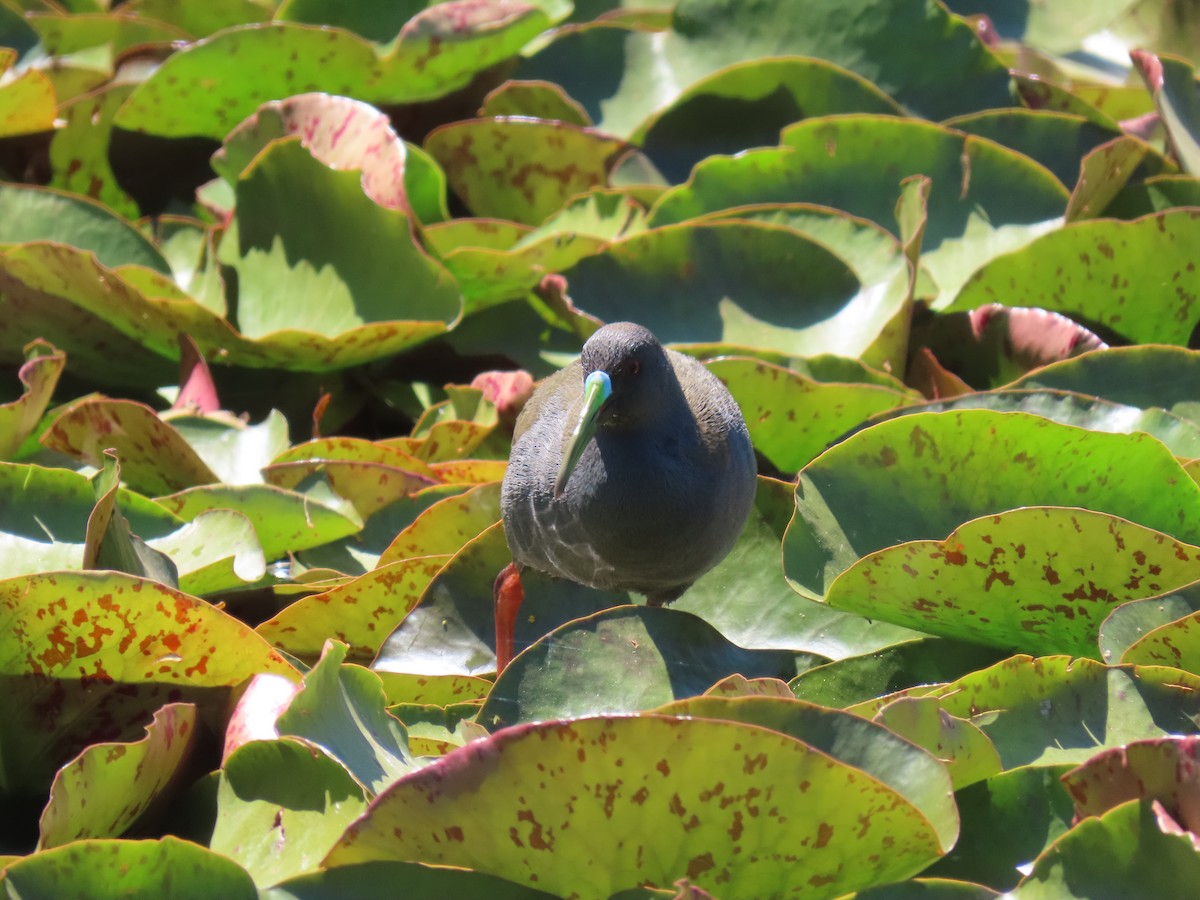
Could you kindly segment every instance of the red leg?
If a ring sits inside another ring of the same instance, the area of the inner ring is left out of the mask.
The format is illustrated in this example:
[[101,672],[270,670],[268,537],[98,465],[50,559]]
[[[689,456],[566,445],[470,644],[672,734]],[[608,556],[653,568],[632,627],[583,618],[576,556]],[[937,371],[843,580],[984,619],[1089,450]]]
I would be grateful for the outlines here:
[[523,587],[515,563],[511,563],[498,574],[494,584],[494,603],[496,642],[497,674],[501,674],[514,657],[514,634],[517,617],[524,598]]

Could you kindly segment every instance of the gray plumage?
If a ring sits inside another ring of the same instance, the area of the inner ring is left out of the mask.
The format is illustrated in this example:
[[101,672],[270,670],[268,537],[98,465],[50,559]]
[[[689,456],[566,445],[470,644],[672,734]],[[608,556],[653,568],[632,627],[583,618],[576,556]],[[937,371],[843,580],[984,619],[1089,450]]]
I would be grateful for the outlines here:
[[[663,347],[647,329],[629,322],[604,325],[585,344],[580,359],[544,381],[528,402],[517,422],[508,470],[503,481],[501,508],[509,546],[518,565],[601,589],[633,591],[646,595],[652,605],[670,602],[728,553],[742,530],[754,498],[756,465],[752,446],[740,410],[724,385],[696,360]],[[595,419],[595,430],[557,496],[554,486],[583,406],[585,377],[600,370],[611,378],[611,393]]]

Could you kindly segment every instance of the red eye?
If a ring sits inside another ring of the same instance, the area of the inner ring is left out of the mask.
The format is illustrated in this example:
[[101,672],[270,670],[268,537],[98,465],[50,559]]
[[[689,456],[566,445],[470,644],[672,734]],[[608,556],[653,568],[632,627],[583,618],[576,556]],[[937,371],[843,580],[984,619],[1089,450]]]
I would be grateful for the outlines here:
[[640,361],[636,360],[632,360],[628,366],[628,375],[634,376],[638,374],[640,370]]

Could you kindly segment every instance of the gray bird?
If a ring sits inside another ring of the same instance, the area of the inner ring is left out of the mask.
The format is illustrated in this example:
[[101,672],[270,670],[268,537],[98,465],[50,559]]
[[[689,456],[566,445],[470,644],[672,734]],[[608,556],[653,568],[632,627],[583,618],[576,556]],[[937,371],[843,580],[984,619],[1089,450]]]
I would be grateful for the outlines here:
[[[501,508],[507,540],[518,570],[525,567],[600,589],[638,592],[654,607],[672,601],[729,552],[743,528],[755,496],[757,463],[740,409],[724,385],[698,361],[662,346],[650,331],[633,323],[613,323],[598,329],[584,345],[580,359],[544,381],[530,399],[517,421],[509,464],[502,486]],[[500,601],[502,576],[497,581],[497,621],[501,622]]]

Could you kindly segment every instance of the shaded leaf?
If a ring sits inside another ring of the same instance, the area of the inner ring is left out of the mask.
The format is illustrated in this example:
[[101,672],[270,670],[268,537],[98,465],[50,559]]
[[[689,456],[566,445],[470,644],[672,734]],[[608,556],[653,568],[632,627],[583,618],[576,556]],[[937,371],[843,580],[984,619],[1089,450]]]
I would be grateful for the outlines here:
[[748,649],[786,649],[835,659],[876,650],[915,638],[917,632],[838,610],[797,595],[789,586],[779,565],[780,541],[794,508],[793,485],[760,477],[754,506],[736,544],[725,558],[696,581],[671,607],[700,616],[735,644]]
[[701,619],[677,610],[646,607],[619,607],[564,624],[521,653],[503,670],[477,719],[489,729],[536,720],[646,710],[676,699],[698,696],[716,682],[735,672],[750,677],[790,678],[795,672],[794,655],[786,651],[746,650],[729,642]]
[[447,868],[392,861],[375,861],[320,870],[314,873],[293,878],[260,892],[261,900],[339,900],[351,896],[359,900],[393,900],[397,885],[404,885],[405,896],[411,900],[443,900],[447,897],[486,897],[490,900],[551,900],[555,895],[467,869]]
[[899,642],[859,656],[851,656],[808,669],[791,681],[790,686],[799,699],[834,707],[843,708],[918,685],[950,681],[998,661],[1002,654],[993,649],[973,644],[926,637]]
[[55,241],[92,251],[103,265],[110,267],[130,264],[143,266],[164,274],[170,272],[166,262],[148,239],[132,225],[98,202],[64,191],[17,184],[1,184],[0,189],[0,245],[40,241]]
[[1200,99],[1198,95],[1194,66],[1185,60],[1168,56],[1159,56],[1144,50],[1134,50],[1130,55],[1134,65],[1138,70],[1151,93],[1167,130],[1171,147],[1185,172],[1192,175],[1200,175]]
[[117,507],[121,468],[112,451],[104,451],[103,469],[92,478],[96,501],[87,522],[82,568],[91,569],[108,569],[136,576],[150,578],[174,588],[178,586],[178,569],[167,555],[150,547],[147,543],[130,531],[128,522]]
[[101,743],[90,746],[58,772],[50,789],[49,801],[40,819],[39,851],[85,838],[119,837],[167,790],[189,758],[195,738],[196,708],[190,704],[168,704],[156,712],[143,740],[130,743]]
[[931,867],[928,874],[954,878],[967,878],[1004,890],[1013,888],[1023,876],[1018,867],[1026,865],[1072,826],[1072,808],[1069,796],[1058,779],[1069,765],[1021,767],[996,775],[957,791],[955,797],[962,819],[961,834],[956,847]]
[[1108,663],[1119,661],[1125,650],[1147,633],[1160,626],[1169,624],[1200,610],[1200,583],[1194,583],[1177,591],[1169,592],[1164,595],[1126,603],[1113,610],[1101,625],[1098,641],[1102,659]]
[[1163,834],[1148,802],[1131,801],[1099,817],[1086,819],[1054,843],[1033,864],[1033,871],[1011,894],[1015,899],[1111,896],[1134,896],[1139,895],[1187,898],[1199,896],[1196,886],[1200,871],[1200,857],[1186,836]]

